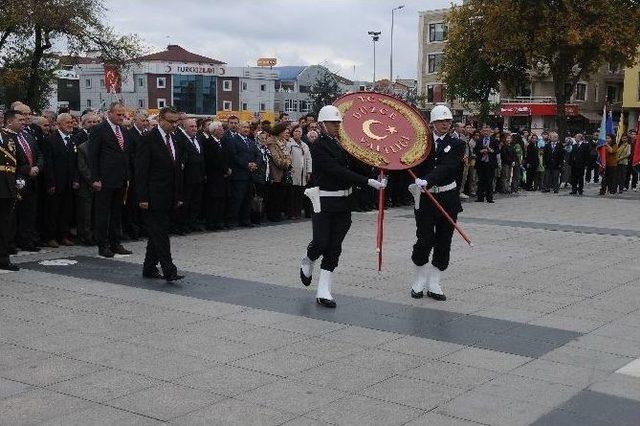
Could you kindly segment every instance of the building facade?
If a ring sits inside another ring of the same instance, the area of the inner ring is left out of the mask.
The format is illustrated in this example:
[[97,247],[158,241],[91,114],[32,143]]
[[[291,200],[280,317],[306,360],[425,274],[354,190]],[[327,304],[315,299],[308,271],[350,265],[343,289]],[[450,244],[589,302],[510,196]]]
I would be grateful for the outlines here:
[[640,118],[640,64],[637,63],[632,67],[625,69],[624,74],[623,107],[624,111],[628,112],[627,123],[627,129],[636,128],[636,124]]

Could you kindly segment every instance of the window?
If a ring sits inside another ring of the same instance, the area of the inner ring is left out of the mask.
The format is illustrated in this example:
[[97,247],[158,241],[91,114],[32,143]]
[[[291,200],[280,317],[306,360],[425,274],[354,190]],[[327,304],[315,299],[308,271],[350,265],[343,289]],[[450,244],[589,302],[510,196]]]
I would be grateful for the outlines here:
[[430,23],[429,26],[429,42],[441,42],[447,40],[447,26],[443,23]]
[[91,108],[92,107],[92,103],[91,99],[87,99],[86,102],[86,106],[87,108]]
[[298,110],[298,100],[294,100],[288,99],[286,100],[285,101],[285,112],[297,112]]
[[190,75],[172,75],[171,82],[173,95],[172,102],[176,108],[189,114],[214,115],[222,106],[222,99],[219,103],[216,98],[217,90],[217,81],[218,77],[214,76]]
[[610,102],[617,102],[618,100],[618,91],[616,86],[607,86],[607,100]]
[[226,111],[231,111],[232,109],[232,102],[230,101],[223,101],[223,110]]
[[299,92],[302,93],[308,93],[309,91],[309,86],[301,85],[299,87]]
[[159,88],[166,88],[166,77],[157,77],[156,84],[157,82],[156,87]]
[[264,92],[266,91],[266,84],[261,84],[260,86],[260,90]]
[[299,111],[305,113],[311,112],[310,111],[310,102],[305,100],[300,100],[299,103]]
[[242,82],[242,91],[246,91],[248,88],[247,82]]
[[432,85],[427,85],[426,88],[427,102],[432,103],[444,102],[444,86],[440,84],[434,84]]
[[586,101],[587,99],[587,84],[583,83],[577,83],[575,93],[575,100],[578,101]]
[[100,79],[100,87],[103,88],[105,87],[105,81],[104,79]]
[[428,73],[431,73],[430,74],[439,72],[441,67],[443,57],[443,53],[434,53],[432,54],[428,54],[427,61],[428,69]]
[[248,106],[247,103],[242,102],[244,103],[242,103],[242,108],[240,108],[244,111],[248,110]]
[[91,84],[91,79],[85,79],[85,88],[90,89],[92,85]]
[[144,87],[144,78],[142,77],[138,77],[138,86],[140,87]]
[[567,99],[569,99],[571,98],[572,86],[570,83],[565,83],[565,95]]
[[230,80],[223,80],[223,91],[231,91],[232,89],[232,81]]
[[531,83],[527,81],[523,81],[518,83],[515,89],[515,93],[517,97],[531,97],[532,93],[532,90]]
[[162,98],[158,98],[157,101],[157,107],[158,109],[163,108],[167,106],[166,101],[166,99]]
[[359,91],[364,91],[366,90],[366,86],[364,85],[360,85],[359,87]]
[[138,102],[139,109],[140,108],[144,108],[144,101],[143,99],[139,99]]
[[266,104],[264,103],[260,103],[260,111],[266,111]]

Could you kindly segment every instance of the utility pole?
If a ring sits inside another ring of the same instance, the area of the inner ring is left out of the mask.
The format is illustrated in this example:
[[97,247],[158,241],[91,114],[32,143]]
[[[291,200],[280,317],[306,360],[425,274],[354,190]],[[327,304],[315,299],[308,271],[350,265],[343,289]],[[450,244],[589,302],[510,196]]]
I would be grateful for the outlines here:
[[390,86],[392,89],[393,77],[393,43],[394,21],[394,12],[401,9],[405,7],[404,5],[400,5],[392,9],[391,14],[391,33],[390,40],[391,44],[390,53],[390,73],[389,78],[390,82]]
[[368,34],[372,37],[373,47],[373,89],[375,89],[376,79],[376,42],[379,41],[380,35],[383,33],[380,31],[369,31]]

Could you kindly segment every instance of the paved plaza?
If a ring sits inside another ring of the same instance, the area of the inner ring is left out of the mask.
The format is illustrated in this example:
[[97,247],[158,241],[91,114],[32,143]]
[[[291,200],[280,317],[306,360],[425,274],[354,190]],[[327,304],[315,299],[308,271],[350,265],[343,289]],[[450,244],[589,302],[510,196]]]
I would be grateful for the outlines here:
[[409,298],[414,269],[409,257],[415,231],[412,208],[387,210],[383,272],[377,272],[374,246],[376,213],[355,213],[335,278],[336,310],[329,310],[315,305],[315,283],[308,289],[299,284],[298,263],[311,235],[310,221],[172,238],[175,263],[187,277],[177,285],[140,277],[144,242],[126,244],[135,254],[110,260],[97,257],[95,248],[73,247],[14,257],[23,270],[0,275],[0,424],[97,425],[162,424],[314,425],[333,424],[374,425],[640,425],[640,224],[640,192],[600,198],[592,184],[583,196],[526,193],[498,199],[494,205],[466,202],[459,222],[476,244],[472,249],[455,235],[450,268],[442,275],[447,302]]

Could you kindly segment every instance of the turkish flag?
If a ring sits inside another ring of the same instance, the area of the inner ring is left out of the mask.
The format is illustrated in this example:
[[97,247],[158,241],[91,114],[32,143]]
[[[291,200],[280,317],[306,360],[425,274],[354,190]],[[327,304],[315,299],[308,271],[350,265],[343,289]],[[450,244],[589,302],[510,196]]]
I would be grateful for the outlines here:
[[121,87],[120,74],[119,70],[116,66],[104,65],[104,76],[105,86],[107,93],[121,93]]

